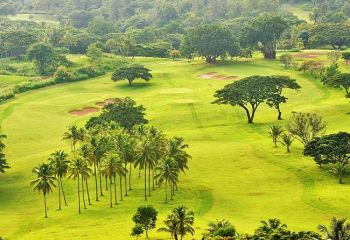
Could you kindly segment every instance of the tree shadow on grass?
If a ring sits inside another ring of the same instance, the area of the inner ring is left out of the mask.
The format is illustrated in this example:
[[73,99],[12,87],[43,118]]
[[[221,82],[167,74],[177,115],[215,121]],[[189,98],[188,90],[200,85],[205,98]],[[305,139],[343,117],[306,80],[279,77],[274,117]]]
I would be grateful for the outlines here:
[[124,83],[119,85],[119,83],[116,87],[116,88],[126,90],[140,90],[148,88],[152,88],[156,85],[154,83],[150,82],[134,82],[130,85],[126,82]]

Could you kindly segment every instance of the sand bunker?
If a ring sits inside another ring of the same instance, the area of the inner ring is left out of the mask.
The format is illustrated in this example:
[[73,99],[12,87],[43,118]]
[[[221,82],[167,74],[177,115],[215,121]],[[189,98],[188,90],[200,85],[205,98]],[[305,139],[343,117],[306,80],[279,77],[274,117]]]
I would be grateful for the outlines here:
[[189,93],[193,92],[193,90],[188,88],[171,88],[167,89],[164,89],[160,91],[160,93],[165,94],[174,94]]
[[94,113],[100,111],[100,109],[99,108],[91,107],[86,107],[80,110],[73,110],[69,112],[70,114],[78,116],[82,116],[90,114],[90,113]]
[[113,98],[107,98],[109,99],[105,99],[103,102],[99,102],[95,104],[98,106],[103,106],[101,107],[106,106],[110,104],[114,104],[115,103],[117,99]]
[[199,78],[206,79],[223,80],[234,80],[240,78],[237,76],[230,76],[219,74],[216,72],[208,72],[210,73],[203,74],[199,76]]

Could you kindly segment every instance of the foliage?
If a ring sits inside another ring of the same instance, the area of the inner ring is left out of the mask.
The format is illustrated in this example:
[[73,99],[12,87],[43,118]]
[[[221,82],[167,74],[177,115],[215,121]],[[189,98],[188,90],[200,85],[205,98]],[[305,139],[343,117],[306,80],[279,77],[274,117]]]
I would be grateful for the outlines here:
[[350,73],[339,73],[339,72],[331,76],[323,81],[324,84],[334,87],[338,88],[342,88],[344,89],[346,93],[345,97],[348,98],[350,98]]
[[319,225],[318,228],[320,232],[324,235],[326,239],[333,240],[342,240],[349,239],[350,235],[350,225],[347,221],[347,219],[339,219],[333,218],[331,221],[330,228],[328,228],[324,225]]
[[158,212],[154,209],[154,207],[150,205],[145,205],[147,206],[142,206],[137,209],[137,213],[134,215],[132,220],[134,221],[137,226],[142,226],[142,228],[145,232],[147,240],[148,238],[148,232],[156,227],[156,224]]
[[340,49],[345,45],[346,45],[350,44],[350,28],[349,23],[345,22],[341,22],[343,23],[320,23],[316,25],[315,26],[312,30],[311,35],[311,42],[318,45],[327,44],[331,45],[335,50]]
[[216,222],[213,222],[209,223],[209,227],[205,233],[203,234],[205,239],[222,239],[220,238],[227,239],[232,239],[238,235],[238,234],[234,226],[227,220],[223,219],[224,220],[216,220]]
[[102,49],[99,48],[95,42],[94,44],[90,44],[88,47],[86,55],[90,58],[92,62],[97,63],[99,63],[100,62],[102,57],[103,57],[103,53]]
[[292,134],[288,133],[283,133],[280,137],[281,140],[280,141],[287,149],[288,154],[290,152],[290,148],[294,140],[294,138]]
[[151,70],[141,65],[131,65],[133,66],[118,68],[112,75],[112,80],[115,81],[128,80],[129,85],[131,85],[134,80],[139,78],[145,80],[145,81],[149,81],[152,77],[152,75],[150,72]]
[[247,27],[246,32],[246,40],[251,44],[256,45],[261,42],[261,51],[263,52],[266,59],[272,59],[276,58],[276,45],[277,41],[281,38],[283,33],[287,30],[288,24],[282,16],[265,14],[253,20],[251,24]]
[[305,156],[309,156],[313,157],[316,163],[320,165],[333,164],[337,165],[332,171],[338,176],[340,184],[342,182],[342,178],[349,162],[350,156],[350,133],[341,132],[340,133],[327,135],[317,138],[309,142],[305,145],[304,154]]
[[309,61],[305,61],[300,65],[298,70],[301,71],[305,72],[309,72],[312,76],[316,78],[321,76],[321,72],[322,73],[324,69],[324,65],[321,61],[315,60],[307,60]]
[[116,102],[114,104],[110,104],[104,107],[102,114],[100,116],[92,118],[87,122],[86,127],[89,128],[93,127],[104,122],[109,122],[111,121],[116,123],[130,132],[134,126],[148,123],[148,120],[145,119],[145,108],[141,105],[137,106],[135,101],[130,98],[126,98],[124,99],[116,99]]
[[282,126],[277,125],[273,124],[275,125],[270,126],[269,134],[272,138],[273,143],[276,148],[277,146],[278,140],[284,131]]
[[284,54],[280,56],[280,62],[284,65],[285,69],[289,69],[288,68],[293,62],[293,56],[290,54]]
[[350,58],[350,52],[343,52],[342,54],[342,58],[345,60],[346,64],[349,64]]
[[70,72],[69,73],[65,67],[61,66],[62,67],[58,67],[54,75],[55,82],[60,83],[68,82],[72,81],[72,74]]
[[4,151],[5,145],[3,142],[3,139],[6,138],[6,135],[0,134],[0,173],[4,173],[6,169],[8,169],[11,167],[8,164],[8,163],[5,158],[5,155],[3,151]]
[[207,63],[215,63],[218,57],[224,55],[231,50],[231,45],[236,41],[229,30],[222,26],[217,24],[212,24],[208,25],[200,25],[190,32],[189,37],[187,44],[191,44],[186,48],[192,49],[200,55],[206,58]]
[[326,127],[327,124],[325,123],[320,115],[312,113],[293,112],[287,123],[287,130],[297,138],[301,143],[305,145],[317,137],[319,137],[323,135],[325,131]]

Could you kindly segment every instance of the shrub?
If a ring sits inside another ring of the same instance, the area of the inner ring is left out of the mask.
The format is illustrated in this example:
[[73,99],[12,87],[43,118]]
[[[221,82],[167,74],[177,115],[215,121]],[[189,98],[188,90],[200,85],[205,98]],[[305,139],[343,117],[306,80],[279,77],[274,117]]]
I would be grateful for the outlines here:
[[72,79],[72,74],[69,72],[68,72],[66,68],[61,66],[62,67],[59,67],[56,71],[54,75],[55,82],[60,83],[70,82],[74,79]]
[[7,91],[9,92],[4,92],[0,94],[0,103],[5,101],[7,100],[15,97],[15,94],[11,91]]
[[41,80],[43,79],[34,79],[27,82],[22,83],[15,86],[13,92],[16,94],[22,93],[28,91],[41,88],[48,86],[50,86],[56,84],[55,80],[53,79]]
[[98,69],[95,67],[91,65],[89,66],[83,67],[78,69],[76,72],[78,74],[83,74],[89,77],[90,78],[100,76],[106,73],[102,70]]

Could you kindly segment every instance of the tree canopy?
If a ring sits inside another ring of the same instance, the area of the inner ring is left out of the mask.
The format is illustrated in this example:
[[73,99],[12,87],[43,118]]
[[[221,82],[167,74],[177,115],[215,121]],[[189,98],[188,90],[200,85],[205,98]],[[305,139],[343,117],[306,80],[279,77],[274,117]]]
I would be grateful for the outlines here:
[[118,68],[112,75],[112,80],[115,81],[128,80],[129,85],[131,85],[134,80],[137,79],[142,79],[146,81],[148,81],[152,78],[152,74],[150,72],[151,70],[141,65],[131,65],[133,66]]

